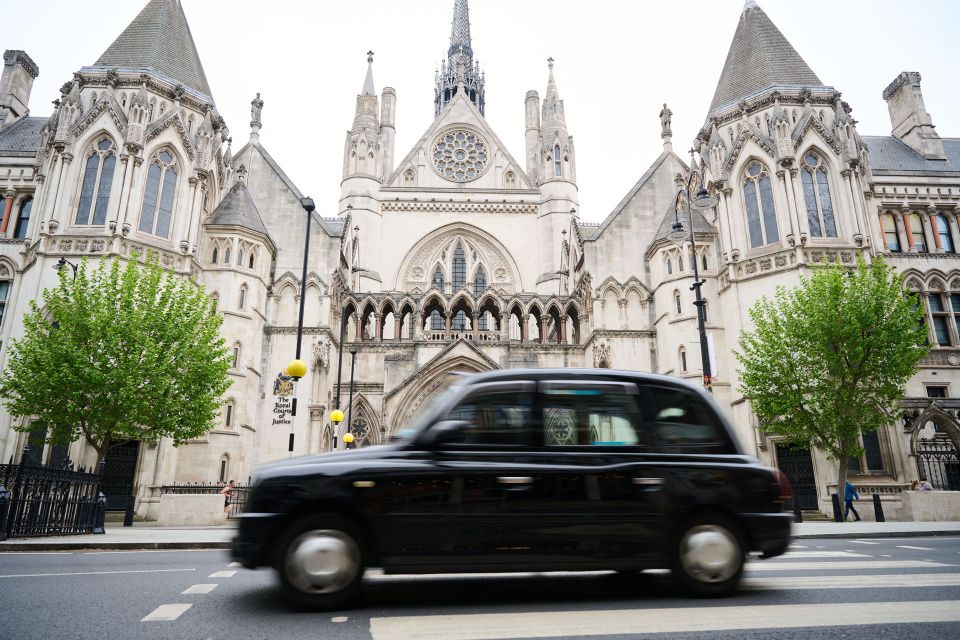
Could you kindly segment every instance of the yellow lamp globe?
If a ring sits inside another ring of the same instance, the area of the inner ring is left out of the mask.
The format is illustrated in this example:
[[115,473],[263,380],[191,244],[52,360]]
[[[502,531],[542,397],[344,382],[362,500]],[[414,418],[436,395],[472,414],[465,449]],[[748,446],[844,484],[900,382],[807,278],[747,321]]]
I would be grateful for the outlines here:
[[341,423],[345,416],[343,411],[337,409],[332,411],[330,417],[331,421],[335,423]]
[[298,378],[304,377],[307,371],[307,364],[303,360],[295,359],[290,362],[287,367],[287,372],[291,377]]
[[342,439],[344,443],[349,444],[353,442],[354,438],[353,434],[349,433],[345,433],[347,434],[344,434]]

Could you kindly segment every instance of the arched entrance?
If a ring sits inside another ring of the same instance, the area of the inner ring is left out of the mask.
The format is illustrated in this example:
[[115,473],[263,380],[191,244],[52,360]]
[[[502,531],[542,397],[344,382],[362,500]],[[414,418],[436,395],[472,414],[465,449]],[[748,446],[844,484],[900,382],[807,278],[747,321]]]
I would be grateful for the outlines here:
[[955,418],[934,402],[912,423],[911,452],[916,459],[918,477],[925,477],[936,490],[960,491],[960,453],[957,446],[960,441],[960,426]]
[[794,499],[801,510],[819,510],[815,477],[811,455],[809,449],[792,447],[785,443],[779,442],[775,445],[777,460],[777,467],[788,477],[794,492]]

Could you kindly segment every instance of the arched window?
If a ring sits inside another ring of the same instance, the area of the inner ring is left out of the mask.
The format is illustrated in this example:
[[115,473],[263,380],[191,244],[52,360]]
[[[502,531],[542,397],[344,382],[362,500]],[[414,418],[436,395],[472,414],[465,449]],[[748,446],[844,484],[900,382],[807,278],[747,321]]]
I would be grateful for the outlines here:
[[487,288],[487,281],[485,271],[482,266],[478,266],[475,272],[474,279],[474,294],[478,296]]
[[708,258],[706,250],[704,250],[702,254],[702,267],[703,271],[708,269]]
[[774,201],[771,182],[766,168],[758,162],[753,162],[747,169],[743,184],[743,193],[746,204],[747,216],[747,222],[751,247],[761,246],[779,241],[779,235]]
[[415,186],[415,175],[412,169],[407,169],[404,174],[404,186]]
[[684,269],[684,262],[682,252],[678,257],[678,271],[683,271]]
[[444,288],[444,278],[442,270],[440,266],[441,265],[437,265],[434,272],[432,280],[432,286],[437,288],[442,291]]
[[438,310],[433,310],[430,315],[431,325],[431,330],[436,331],[444,330],[445,326],[443,317]]
[[562,167],[560,153],[561,153],[559,145],[555,145],[553,154],[554,156],[554,164],[555,176],[562,176]]
[[13,239],[26,239],[32,210],[33,198],[31,195],[22,200],[19,206],[17,221],[14,228]]
[[235,404],[233,400],[227,402],[225,409],[225,417],[224,424],[227,429],[233,428]]
[[895,216],[891,213],[886,213],[881,216],[881,222],[887,248],[889,252],[901,252],[901,246]]
[[224,264],[230,264],[231,252],[231,247],[229,246],[225,249],[224,256]]
[[215,313],[217,311],[219,303],[219,294],[215,291],[211,296],[211,301],[212,309]]
[[79,225],[105,225],[116,159],[113,142],[108,137],[98,141],[88,157],[86,163],[82,182],[79,203],[75,223]]
[[687,372],[688,368],[686,351],[684,347],[679,348],[679,363],[681,372]]
[[940,248],[944,251],[950,253],[954,253],[954,246],[950,230],[948,221],[945,215],[941,214],[937,214],[935,217],[938,237],[940,242]]
[[242,311],[245,307],[247,289],[246,285],[242,285],[239,291],[239,297],[238,308]]
[[255,264],[254,259],[254,255],[252,251],[250,255],[249,254],[248,268],[253,269]]
[[679,291],[674,290],[674,300],[676,312],[678,315],[682,313],[681,298]]
[[220,458],[218,477],[218,481],[222,483],[227,482],[229,469],[229,462],[230,458],[228,454],[224,453]]
[[951,313],[944,304],[944,296],[939,292],[929,292],[926,297],[932,321],[936,344],[940,346],[951,346],[951,340],[948,325]]
[[907,228],[911,243],[911,250],[918,252],[927,252],[927,246],[926,244],[922,220],[919,214],[915,213],[911,213],[904,217],[905,224]]
[[236,342],[233,347],[232,352],[232,359],[231,368],[235,370],[239,368],[240,363],[241,351],[241,344],[238,342]]
[[0,279],[0,328],[2,328],[6,302],[8,298],[12,282],[7,276],[2,276],[6,279]]
[[701,311],[704,323],[708,323],[707,306],[707,302],[703,299],[701,306]]
[[216,264],[218,261],[218,247],[214,246],[212,253],[211,263]]
[[672,260],[668,259],[667,262],[667,271],[668,275],[673,273],[673,269]]
[[504,177],[504,187],[507,189],[512,189],[516,188],[516,176],[512,171],[508,171]]
[[238,251],[237,265],[239,266],[243,266],[243,263],[244,253],[242,249]]
[[454,292],[464,287],[466,283],[466,264],[465,255],[461,243],[458,241],[453,255],[452,270],[452,283]]
[[177,184],[177,173],[174,158],[169,151],[164,150],[159,152],[150,164],[147,174],[147,182],[145,190],[139,226],[139,231],[165,238],[169,236]]
[[837,231],[828,180],[824,163],[820,157],[811,153],[804,155],[802,175],[801,176],[810,232],[813,237],[837,237]]

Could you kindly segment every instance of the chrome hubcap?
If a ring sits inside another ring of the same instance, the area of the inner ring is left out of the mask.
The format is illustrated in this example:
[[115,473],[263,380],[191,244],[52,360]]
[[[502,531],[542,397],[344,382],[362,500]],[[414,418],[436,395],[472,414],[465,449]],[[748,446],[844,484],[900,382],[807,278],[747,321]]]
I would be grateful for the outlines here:
[[724,582],[736,574],[742,562],[742,555],[739,543],[730,531],[720,525],[698,525],[688,530],[681,541],[680,548],[680,560],[684,570],[689,576],[698,581],[708,583]]
[[351,537],[341,531],[331,530],[312,530],[303,533],[294,540],[286,554],[284,566],[287,577],[296,588],[306,593],[331,593],[339,591],[348,585],[356,578],[361,566],[359,549]]

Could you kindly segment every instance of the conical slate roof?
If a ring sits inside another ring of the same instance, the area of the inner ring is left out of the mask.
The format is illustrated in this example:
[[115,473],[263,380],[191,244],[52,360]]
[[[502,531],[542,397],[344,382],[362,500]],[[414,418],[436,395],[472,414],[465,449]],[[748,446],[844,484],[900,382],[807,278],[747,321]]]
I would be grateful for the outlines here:
[[195,45],[180,0],[150,0],[144,8],[96,62],[96,66],[105,67],[149,69],[211,97],[211,92]]
[[238,226],[261,234],[266,237],[270,237],[256,206],[246,186],[241,182],[237,182],[229,192],[205,224],[209,225]]
[[[673,230],[673,226],[678,218],[689,237],[689,217],[685,208],[680,210],[675,216],[673,205],[671,204],[664,216],[660,226],[652,242],[655,243],[660,240],[669,239],[669,235]],[[695,233],[714,233],[716,230],[697,209],[691,209]]]
[[737,102],[764,89],[775,86],[820,87],[825,86],[760,7],[753,0],[748,0],[743,11],[711,104],[710,114],[723,106]]

